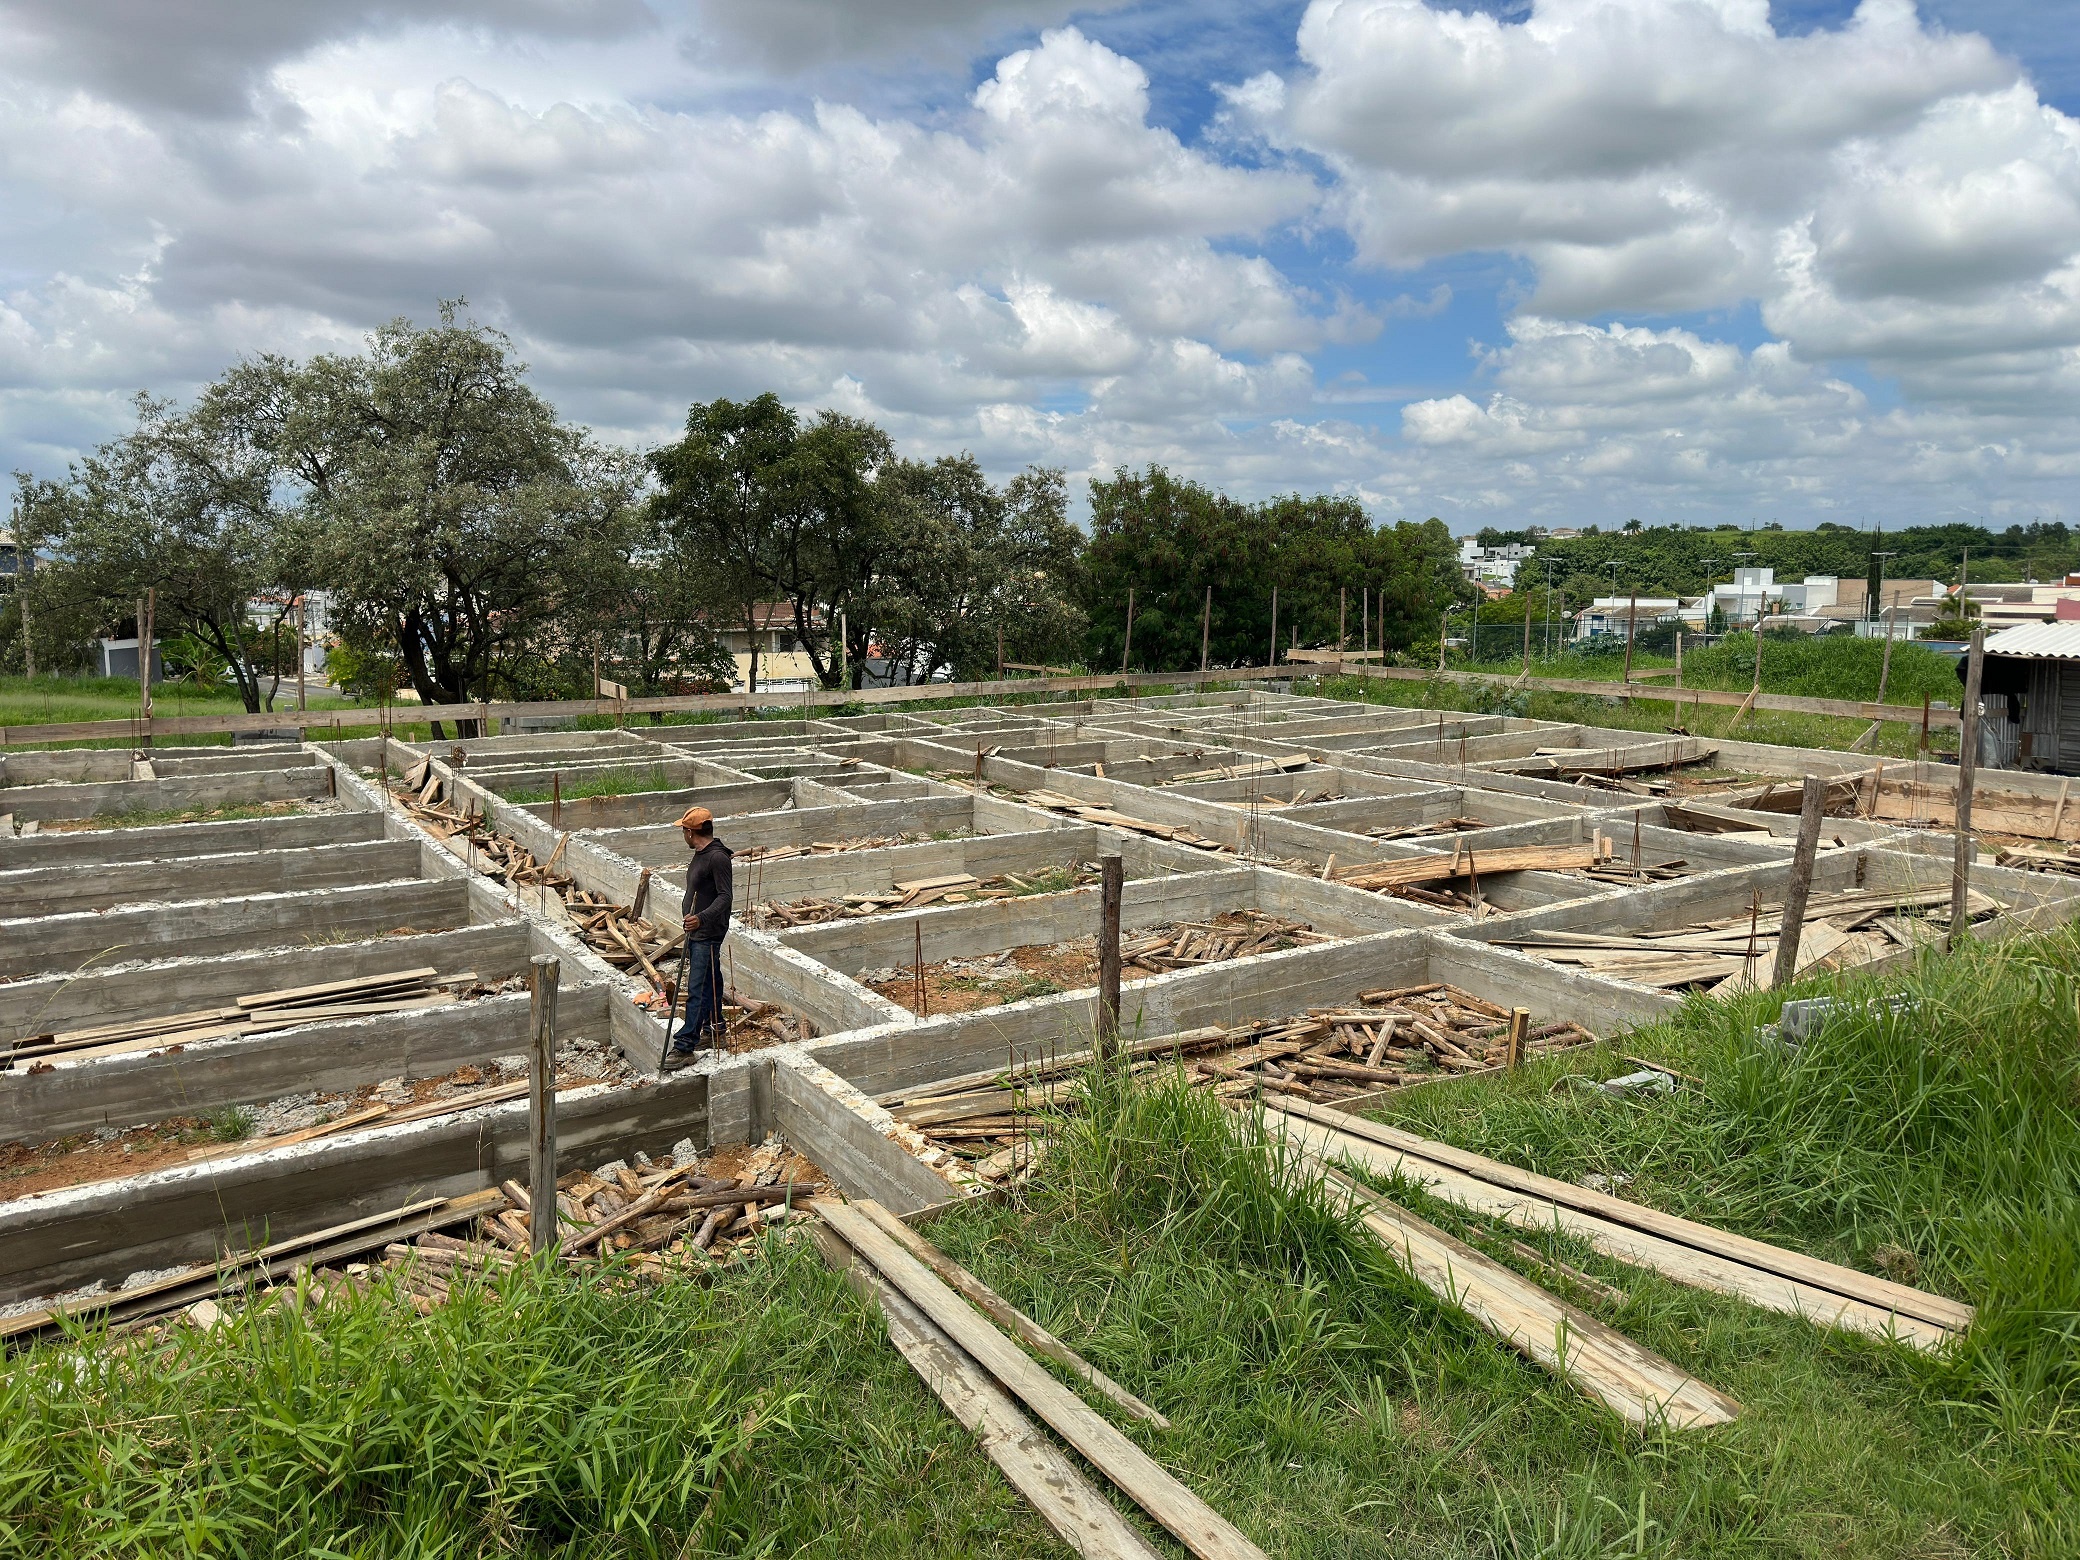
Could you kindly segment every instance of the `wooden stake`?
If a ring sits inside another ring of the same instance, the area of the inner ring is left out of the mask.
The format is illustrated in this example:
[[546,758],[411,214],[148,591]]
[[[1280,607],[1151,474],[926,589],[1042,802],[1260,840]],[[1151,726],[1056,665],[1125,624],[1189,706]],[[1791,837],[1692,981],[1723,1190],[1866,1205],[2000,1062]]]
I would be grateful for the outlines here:
[[1278,588],[1275,583],[1272,588],[1271,607],[1270,651],[1268,665],[1275,665],[1277,660]]
[[1507,1066],[1513,1070],[1521,1065],[1531,1017],[1530,1010],[1524,1007],[1514,1007],[1511,1012],[1507,1040]]
[[1109,1060],[1117,1054],[1120,1040],[1121,976],[1120,930],[1123,886],[1123,859],[1115,854],[1101,858],[1101,920],[1098,935],[1099,977],[1099,1011],[1095,1051],[1101,1060]]
[[1948,942],[1953,951],[1960,947],[1968,931],[1968,899],[1970,870],[1974,846],[1971,831],[1972,796],[1976,770],[1980,691],[1982,683],[1984,628],[1974,627],[1970,643],[1962,708],[1956,803],[1956,832],[1953,861],[1951,913]]
[[153,718],[153,698],[151,686],[152,643],[154,636],[155,588],[148,588],[139,611],[140,716],[143,726],[140,745],[146,749],[152,746],[150,724]]
[[1924,694],[1919,745],[1920,752],[1925,755],[1930,748],[1930,718],[1931,708],[1930,695]]
[[915,937],[915,1010],[920,1018],[928,1017],[928,990],[924,963],[922,955],[922,922],[913,922]]
[[646,866],[640,872],[637,886],[632,899],[630,914],[632,918],[638,921],[642,920],[650,886],[652,870]]
[[1679,692],[1682,686],[1683,632],[1679,627],[1675,634],[1674,648],[1675,654],[1674,676],[1673,681],[1674,688]]
[[1438,670],[1441,674],[1446,669],[1446,640],[1448,636],[1449,608],[1441,613],[1440,630],[1440,646],[1438,662]]
[[1772,985],[1780,989],[1790,984],[1797,968],[1797,958],[1825,805],[1827,781],[1818,775],[1807,774],[1803,780],[1800,825],[1781,914],[1779,937]]
[[[1631,592],[1628,613],[1628,624],[1622,681],[1629,690],[1631,668],[1633,656],[1637,609],[1637,592],[1636,588]],[[1628,705],[1630,700],[1628,691],[1627,699]]]
[[546,1250],[557,1240],[557,1200],[555,1098],[555,1032],[559,962],[555,957],[536,955],[530,959],[530,1066],[529,1071],[531,1248],[536,1253]]
[[1337,646],[1340,659],[1346,645],[1347,633],[1347,587],[1339,587],[1339,625]]
[[1123,677],[1129,669],[1131,653],[1131,640],[1135,614],[1135,587],[1130,585],[1126,616],[1121,673]]
[[1210,583],[1206,588],[1202,613],[1202,639],[1200,669],[1202,676],[1208,671],[1210,663],[1210,614],[1212,598],[1212,587]]
[[306,595],[299,593],[296,602],[297,629],[296,633],[297,685],[297,708],[301,713],[307,710],[305,666],[305,646],[307,638]]
[[1522,662],[1522,674],[1528,678],[1531,664],[1531,610],[1530,599],[1527,594],[1525,601],[1525,611],[1523,631]]
[[1875,702],[1880,704],[1884,702],[1889,673],[1889,666],[1893,643],[1892,623],[1888,620],[1881,665],[1881,672],[1876,695]]
[[560,771],[552,773],[552,813],[551,818],[552,828],[560,829],[561,797]]

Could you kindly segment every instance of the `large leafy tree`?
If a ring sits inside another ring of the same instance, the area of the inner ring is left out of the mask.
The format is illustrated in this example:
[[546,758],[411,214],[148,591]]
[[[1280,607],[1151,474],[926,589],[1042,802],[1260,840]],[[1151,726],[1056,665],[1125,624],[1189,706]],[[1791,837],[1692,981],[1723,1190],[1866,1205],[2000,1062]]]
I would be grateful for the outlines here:
[[204,396],[203,413],[242,428],[299,490],[312,523],[317,570],[335,597],[335,614],[349,638],[394,646],[408,681],[428,705],[551,690],[558,653],[568,651],[567,580],[608,573],[624,551],[639,477],[631,462],[558,419],[552,407],[532,390],[506,336],[459,314],[450,302],[432,327],[399,319],[374,332],[361,355],[323,355],[303,365],[268,356],[238,365]]
[[1119,666],[1124,652],[1129,589],[1133,591],[1132,667],[1180,671],[1198,666],[1207,593],[1211,590],[1210,657],[1216,665],[1261,664],[1270,654],[1275,588],[1278,648],[1334,644],[1341,619],[1348,644],[1358,644],[1368,592],[1389,648],[1404,648],[1435,629],[1438,612],[1467,593],[1447,530],[1438,520],[1375,527],[1354,499],[1293,494],[1249,505],[1153,464],[1141,472],[1124,469],[1091,485],[1092,531],[1083,574],[1091,659],[1096,666]]
[[[1067,518],[1065,484],[1059,470],[1029,468],[1001,490],[992,485],[971,455],[922,462],[894,461],[876,479],[904,545],[864,593],[872,630],[906,679],[928,681],[944,672],[965,680],[994,674],[1000,648],[1005,659],[1029,664],[1063,658],[1073,652],[1083,624],[1074,597],[1082,536]],[[866,643],[861,626],[852,664],[859,668]]]
[[193,635],[224,665],[249,712],[271,705],[282,675],[284,623],[316,571],[309,529],[275,498],[273,461],[236,426],[199,411],[178,416],[169,403],[139,397],[137,428],[76,464],[68,480],[42,495],[55,531],[56,556],[47,593],[77,604],[98,602],[104,622],[121,620],[149,590],[155,597],[155,625],[164,636]]
[[[891,440],[871,423],[828,411],[805,422],[770,392],[744,403],[721,400],[691,406],[683,438],[648,457],[660,487],[655,511],[671,542],[689,556],[689,566],[712,575],[716,591],[733,598],[738,620],[752,627],[759,603],[786,603],[797,638],[824,687],[837,685],[840,661],[833,628],[840,613],[850,621],[882,573],[898,564],[906,540],[900,518],[876,478],[895,459]],[[856,636],[868,634],[870,611],[850,625]]]

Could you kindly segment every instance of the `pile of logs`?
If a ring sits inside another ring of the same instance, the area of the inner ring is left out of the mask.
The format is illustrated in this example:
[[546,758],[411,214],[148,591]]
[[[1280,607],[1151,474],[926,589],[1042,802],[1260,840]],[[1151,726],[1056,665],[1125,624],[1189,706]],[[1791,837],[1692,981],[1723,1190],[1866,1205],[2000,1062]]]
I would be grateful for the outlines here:
[[445,1005],[516,987],[516,982],[486,984],[472,970],[444,976],[431,966],[240,996],[227,1005],[35,1035],[10,1042],[0,1057],[0,1071],[19,1066],[28,1071],[50,1071],[56,1058],[71,1062],[170,1049],[201,1041],[262,1034],[313,1023],[409,1011]]
[[[1746,912],[1664,930],[1612,933],[1553,929],[1529,932],[1501,943],[1558,963],[1570,964],[1637,984],[1672,989],[1696,988],[1716,996],[1772,984],[1782,917],[1782,904],[1764,904],[1758,895]],[[1916,913],[1948,909],[1951,889],[1945,886],[1916,889],[1871,889],[1812,895],[1808,902],[1799,941],[1797,973],[1857,966],[1941,937],[1945,924]],[[2005,907],[1989,895],[1973,889],[1967,900],[1969,917],[1975,922],[2000,913]]]
[[1061,891],[1095,882],[1100,874],[1096,863],[1080,862],[1073,869],[1047,868],[1024,875],[1003,872],[984,879],[962,872],[894,883],[891,891],[877,894],[854,893],[833,897],[812,896],[792,901],[763,901],[753,908],[753,922],[760,928],[808,926],[942,903],[953,905]]
[[[1447,1076],[1490,1071],[1511,1065],[1512,1031],[1517,1062],[1596,1041],[1597,1037],[1572,1020],[1533,1026],[1525,1009],[1513,1013],[1448,983],[1433,983],[1364,992],[1348,1007],[1316,1008],[1282,1019],[1196,1029],[1124,1046],[1130,1071],[1141,1076],[1183,1063],[1194,1084],[1225,1098],[1261,1092],[1313,1101],[1351,1102]],[[1050,1119],[1075,1107],[1088,1053],[1079,1052],[1014,1068],[970,1075],[878,1097],[896,1119],[967,1162],[970,1171],[990,1181],[1016,1186],[1028,1177],[1042,1158]]]

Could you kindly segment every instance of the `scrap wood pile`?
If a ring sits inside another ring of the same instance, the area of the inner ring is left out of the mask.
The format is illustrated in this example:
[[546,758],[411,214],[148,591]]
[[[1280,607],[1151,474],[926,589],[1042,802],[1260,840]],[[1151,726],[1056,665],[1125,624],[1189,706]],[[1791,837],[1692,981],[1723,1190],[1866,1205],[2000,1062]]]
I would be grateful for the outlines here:
[[754,907],[755,924],[763,928],[808,926],[942,903],[956,905],[1059,891],[1094,883],[1100,875],[1096,862],[1077,862],[1073,868],[1045,867],[1025,874],[1001,873],[983,879],[964,871],[893,883],[891,891],[880,893],[851,893],[830,897],[811,896],[792,901],[762,901]]
[[0,1071],[19,1066],[30,1072],[51,1070],[57,1058],[72,1062],[174,1048],[201,1041],[263,1034],[308,1024],[439,1007],[524,986],[522,978],[487,984],[471,970],[443,976],[432,966],[239,996],[227,1005],[29,1036],[9,1043],[0,1060]]
[[[1644,985],[1675,989],[1696,988],[1711,994],[1733,993],[1772,983],[1783,907],[1762,903],[1758,895],[1748,911],[1667,930],[1609,933],[1555,929],[1530,932],[1498,942],[1544,958]],[[1797,973],[1853,967],[1943,936],[1952,890],[1946,887],[1858,890],[1810,896],[1800,935]],[[1976,922],[2001,913],[2007,907],[1987,894],[1972,889],[1967,900],[1969,918]]]
[[1369,837],[1381,840],[1393,840],[1467,832],[1491,827],[1488,822],[1476,816],[1460,816],[1414,824],[1373,826],[1362,831]]
[[1166,825],[1135,817],[1108,805],[1089,803],[1045,788],[1013,794],[1013,799],[1086,822],[1133,832],[1211,852],[1224,851],[1227,847],[1184,825]]
[[[733,852],[734,860],[739,863],[781,860],[914,844],[934,836],[924,833],[909,832],[855,836],[832,841],[816,841],[805,844],[752,846]],[[957,837],[969,833],[963,828],[943,837]]]
[[[1225,1099],[1267,1093],[1313,1101],[1346,1101],[1452,1074],[1488,1072],[1509,1066],[1514,1013],[1448,983],[1433,983],[1364,992],[1348,1007],[1311,1009],[1287,1018],[1199,1028],[1124,1046],[1130,1072],[1141,1077],[1183,1062],[1194,1083]],[[1042,1160],[1051,1118],[1078,1108],[1087,1052],[1076,1053],[882,1095],[878,1100],[898,1120],[969,1163],[972,1173],[1008,1185],[1022,1184]],[[1515,1044],[1519,1061],[1595,1042],[1598,1037],[1571,1019],[1533,1026],[1527,1013]]]
[[2070,847],[2063,850],[2020,845],[2001,848],[1995,856],[1998,866],[2027,870],[2080,876],[2080,854],[2075,854]]
[[1690,737],[1672,737],[1648,743],[1598,749],[1571,747],[1538,748],[1529,756],[1485,762],[1482,767],[1498,772],[1535,776],[1616,776],[1649,771],[1673,769],[1710,761],[1718,752],[1716,746]]
[[1172,923],[1123,937],[1120,950],[1123,974],[1152,974],[1198,967],[1294,947],[1336,941],[1333,936],[1315,932],[1309,922],[1253,909],[1225,911],[1206,921]]
[[[1336,867],[1332,859],[1324,875],[1347,885],[1476,915],[1486,910],[1479,888],[1481,877],[1522,870],[1587,871],[1601,867],[1609,857],[1609,841],[1600,838],[1583,844],[1504,846],[1477,850],[1457,842],[1452,851]],[[1467,886],[1464,892],[1444,887],[1463,879]]]
[[1219,765],[1174,776],[1157,784],[1171,786],[1239,779],[1257,779],[1306,769],[1315,762],[1305,755],[1280,758],[1268,758],[1229,765]]

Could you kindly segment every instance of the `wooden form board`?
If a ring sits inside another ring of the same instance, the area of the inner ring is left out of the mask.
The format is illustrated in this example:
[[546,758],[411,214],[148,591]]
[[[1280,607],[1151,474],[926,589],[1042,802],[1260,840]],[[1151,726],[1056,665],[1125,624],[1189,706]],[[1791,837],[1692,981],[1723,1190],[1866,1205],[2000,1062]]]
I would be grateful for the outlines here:
[[[1858,1316],[1869,1324],[1860,1330],[1884,1332],[1886,1319],[1897,1317],[1899,1333],[1906,1342],[1969,1328],[1975,1313],[1972,1306],[1526,1170],[1324,1106],[1291,1099],[1278,1107],[1284,1115],[1330,1129],[1339,1137],[1384,1147],[1401,1154],[1404,1171],[1443,1186],[1466,1184],[1433,1173],[1433,1168],[1457,1171],[1468,1180],[1533,1200],[1509,1206],[1586,1215],[1610,1228],[1615,1242],[1622,1230],[1655,1238],[1659,1247],[1633,1240],[1630,1247],[1642,1255],[1657,1254],[1687,1270],[1668,1274],[1690,1283],[1725,1273],[1667,1252],[1668,1247],[1717,1258],[1795,1286],[1788,1295],[1806,1301],[1805,1313],[1831,1325],[1854,1326]],[[1758,1279],[1747,1282],[1757,1295],[1778,1292]],[[1552,1227],[1552,1217],[1536,1212],[1537,1227]],[[1799,1310],[1798,1305],[1777,1305],[1776,1309]]]

